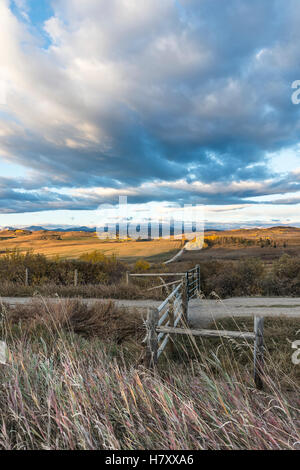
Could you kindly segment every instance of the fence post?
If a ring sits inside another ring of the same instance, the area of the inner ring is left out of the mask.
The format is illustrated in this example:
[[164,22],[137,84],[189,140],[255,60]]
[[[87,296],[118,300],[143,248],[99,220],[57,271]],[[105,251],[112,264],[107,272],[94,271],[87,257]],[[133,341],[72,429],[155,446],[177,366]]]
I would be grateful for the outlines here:
[[159,313],[157,308],[150,307],[148,310],[146,325],[147,332],[146,339],[145,365],[145,366],[150,368],[154,367],[157,363],[158,341],[156,329],[158,324],[159,317]]
[[27,267],[25,270],[25,286],[28,286],[29,284],[29,270]]
[[187,272],[182,282],[182,309],[183,313],[182,318],[184,324],[187,325],[188,323],[188,278],[188,274]]
[[75,269],[74,274],[74,286],[77,287],[78,283],[78,271],[79,270]]
[[126,271],[126,284],[129,285],[129,273],[130,272]]
[[200,265],[198,265],[196,266],[197,274],[197,292],[199,296],[201,290],[200,281]]
[[256,316],[254,318],[254,331],[255,335],[254,352],[254,379],[256,387],[260,390],[263,389],[263,385],[262,376],[263,372],[264,354],[264,318]]
[[[170,301],[169,304],[169,325],[170,327],[174,327],[175,319],[175,311],[174,307],[175,297],[173,296]],[[169,340],[170,347],[170,351],[173,356],[174,348],[174,342],[172,337],[170,337],[170,342]]]
[[188,303],[190,299],[189,295],[190,297],[190,280],[189,271],[187,271],[186,274],[186,287],[187,295],[186,293],[187,297],[187,301]]

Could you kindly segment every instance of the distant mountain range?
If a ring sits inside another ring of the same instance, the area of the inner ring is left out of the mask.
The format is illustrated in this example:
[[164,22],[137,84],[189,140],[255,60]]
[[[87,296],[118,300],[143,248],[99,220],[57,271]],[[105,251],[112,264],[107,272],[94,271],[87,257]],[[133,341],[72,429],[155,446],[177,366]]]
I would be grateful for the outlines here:
[[10,226],[2,228],[2,230],[12,231],[17,230],[25,230],[33,232],[38,231],[44,231],[65,232],[94,232],[96,231],[96,227],[88,227],[84,226],[80,227],[71,227],[67,228],[57,227],[53,228],[38,226],[13,227]]
[[[8,231],[25,230],[23,231],[36,232],[40,231],[51,232],[58,232],[62,233],[73,232],[78,232],[95,233],[98,229],[95,227],[80,226],[78,227],[74,226],[66,227],[60,227],[38,226],[33,225],[31,226],[15,227],[9,226],[2,228],[2,230]],[[220,231],[220,229],[212,228],[206,228],[205,232],[213,230],[216,231]],[[160,223],[159,230],[159,236],[162,236],[162,227]],[[148,229],[148,236],[151,236],[151,228],[149,224]],[[174,227],[171,226],[170,231],[171,229],[171,236],[174,232]],[[106,231],[108,236],[108,233],[107,229],[104,229],[104,234]],[[117,223],[117,232],[118,234],[119,228]],[[0,229],[1,230],[1,226]]]
[[[30,226],[23,226],[11,227],[13,226],[0,227],[0,230],[10,231],[21,230],[25,230],[33,232],[39,231],[60,232],[86,232],[93,233],[97,231],[97,227],[77,226],[55,226],[47,225],[43,226],[35,225]],[[220,232],[229,230],[252,229],[284,229],[288,230],[298,228],[297,225],[293,226],[284,225],[274,226],[271,225],[267,226],[261,226],[255,225],[251,226],[239,226],[236,224],[232,224],[224,225],[220,224],[219,226],[213,226],[205,228],[205,232],[213,231]],[[148,230],[150,230],[150,226],[149,224]],[[171,227],[171,233],[172,231],[172,225]],[[117,230],[118,232],[118,225]],[[161,225],[160,230],[161,232]]]
[[36,226],[30,226],[25,228],[27,229],[25,230],[35,231],[39,231],[44,230],[48,231],[65,232],[96,232],[96,227],[87,227],[85,226],[77,227],[61,228],[63,227],[53,228],[47,228]]
[[31,226],[29,227],[24,227],[24,229],[31,231],[39,231],[48,230],[40,226]]

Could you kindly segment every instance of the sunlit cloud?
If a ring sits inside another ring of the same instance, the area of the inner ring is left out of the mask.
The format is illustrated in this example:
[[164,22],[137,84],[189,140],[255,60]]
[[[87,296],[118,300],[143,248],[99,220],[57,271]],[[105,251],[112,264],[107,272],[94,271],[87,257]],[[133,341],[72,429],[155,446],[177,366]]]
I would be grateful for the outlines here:
[[300,189],[300,154],[299,150],[300,108],[291,103],[291,84],[297,78],[300,51],[297,45],[300,39],[300,12],[296,0],[254,0],[241,6],[240,1],[190,0],[179,5],[172,0],[109,0],[63,0],[43,1],[38,9],[34,2],[23,0],[2,0],[0,4],[0,40],[5,46],[0,49],[0,79],[6,83],[5,102],[0,105],[0,210],[2,214],[28,214],[57,211],[92,211],[104,202],[115,203],[120,195],[128,196],[133,204],[159,204],[163,206],[174,202],[206,205],[211,213],[246,220],[248,209],[254,221],[258,206],[264,205],[268,220],[274,219],[272,205],[285,220],[281,207],[285,204],[295,211],[296,220]]

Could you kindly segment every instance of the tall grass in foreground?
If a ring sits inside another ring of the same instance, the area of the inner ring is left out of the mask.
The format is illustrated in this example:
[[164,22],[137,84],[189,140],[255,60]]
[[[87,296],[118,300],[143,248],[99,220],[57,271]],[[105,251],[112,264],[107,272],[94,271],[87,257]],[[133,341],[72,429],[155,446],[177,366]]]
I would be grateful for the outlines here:
[[[182,363],[163,360],[157,371],[151,372],[141,365],[140,320],[137,314],[126,316],[124,311],[119,312],[112,303],[90,308],[78,304],[60,304],[29,307],[21,312],[3,309],[2,334],[9,344],[10,358],[8,365],[0,366],[0,448],[5,449],[239,449],[300,449],[299,385],[292,384],[287,392],[276,379],[266,376],[266,392],[259,392],[253,386],[251,374],[246,368],[236,368],[232,361],[230,370],[225,370],[216,354],[199,352],[199,357],[182,357]],[[118,334],[122,326],[127,327],[126,334]]]

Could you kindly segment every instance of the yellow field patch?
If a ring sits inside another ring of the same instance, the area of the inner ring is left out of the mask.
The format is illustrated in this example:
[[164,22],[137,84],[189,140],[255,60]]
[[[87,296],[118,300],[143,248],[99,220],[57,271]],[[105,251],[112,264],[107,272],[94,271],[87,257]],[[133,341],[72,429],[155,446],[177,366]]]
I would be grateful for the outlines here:
[[[42,254],[48,257],[59,257],[68,259],[80,257],[83,254],[98,250],[107,255],[115,254],[119,258],[146,258],[165,254],[180,249],[181,242],[173,240],[133,241],[106,241],[100,240],[95,233],[79,232],[33,232],[27,236],[18,231],[4,231],[0,233],[0,254],[5,254],[6,250],[12,250],[16,249],[23,253],[29,251]],[[55,238],[56,235],[60,239]]]

